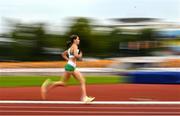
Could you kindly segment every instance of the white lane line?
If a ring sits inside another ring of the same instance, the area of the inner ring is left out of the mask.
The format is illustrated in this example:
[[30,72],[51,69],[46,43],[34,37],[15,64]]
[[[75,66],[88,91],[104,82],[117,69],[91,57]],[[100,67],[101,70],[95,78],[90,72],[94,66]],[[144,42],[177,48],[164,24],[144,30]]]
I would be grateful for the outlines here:
[[158,107],[160,106],[156,107],[157,106],[151,107],[147,107],[149,106],[145,107],[147,106],[141,107],[137,106],[131,107],[126,107],[128,106],[122,107],[123,106],[119,107],[118,106],[116,107],[113,106],[113,107],[108,106],[110,107],[100,107],[102,106],[96,107],[90,107],[88,106],[84,107],[80,107],[78,106],[74,107],[64,106],[66,107],[62,106],[59,107],[51,106],[46,107],[48,106],[41,107],[43,106],[0,106],[0,108],[19,109],[21,108],[26,109],[59,109],[57,108],[66,109],[72,109],[70,110],[75,109],[168,109],[166,110],[171,109],[177,110],[175,109],[180,109],[180,107],[175,106],[169,107]]
[[[95,101],[87,104],[99,104],[105,105],[106,104],[118,105],[122,105],[127,104],[127,105],[132,104],[147,105],[151,104],[166,105],[166,104],[169,105],[180,105],[180,101]],[[7,100],[2,100],[1,99],[0,104],[72,104],[70,105],[77,104],[85,104],[87,103],[85,103],[81,101],[17,101],[9,100],[11,101]]]

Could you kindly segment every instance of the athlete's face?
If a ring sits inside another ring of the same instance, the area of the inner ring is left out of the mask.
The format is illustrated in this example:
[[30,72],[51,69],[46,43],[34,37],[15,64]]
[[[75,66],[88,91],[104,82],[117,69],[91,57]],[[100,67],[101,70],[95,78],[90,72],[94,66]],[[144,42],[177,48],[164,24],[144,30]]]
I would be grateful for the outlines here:
[[80,40],[78,36],[75,40],[75,42],[78,46],[80,44]]

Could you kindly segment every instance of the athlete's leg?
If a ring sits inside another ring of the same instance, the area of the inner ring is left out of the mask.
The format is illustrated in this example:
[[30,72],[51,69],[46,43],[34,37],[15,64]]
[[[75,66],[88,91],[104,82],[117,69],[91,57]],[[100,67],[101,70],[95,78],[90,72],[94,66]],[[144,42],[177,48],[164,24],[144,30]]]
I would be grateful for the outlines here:
[[77,70],[76,70],[72,73],[74,77],[74,78],[78,80],[80,82],[81,86],[82,96],[81,97],[82,101],[86,102],[90,102],[94,100],[96,98],[92,97],[88,97],[87,95],[86,88],[86,83],[85,79],[81,73]]
[[86,84],[84,83],[86,83],[85,79],[81,73],[77,70],[76,70],[72,73],[74,77],[74,78],[78,80],[79,81],[81,85],[82,97],[83,99],[86,95],[87,96],[86,88]]
[[65,86],[65,85],[69,79],[71,75],[71,73],[67,72],[65,72],[63,78],[62,76],[61,81],[54,81],[54,82],[49,79],[45,80],[46,81],[42,84],[41,89],[41,95],[43,99],[46,99],[46,95],[48,91],[49,90],[55,87],[60,86]]
[[67,72],[65,71],[63,76],[60,81],[57,81],[51,82],[48,88],[48,90],[54,88],[58,86],[65,86],[69,79],[71,75],[71,72]]

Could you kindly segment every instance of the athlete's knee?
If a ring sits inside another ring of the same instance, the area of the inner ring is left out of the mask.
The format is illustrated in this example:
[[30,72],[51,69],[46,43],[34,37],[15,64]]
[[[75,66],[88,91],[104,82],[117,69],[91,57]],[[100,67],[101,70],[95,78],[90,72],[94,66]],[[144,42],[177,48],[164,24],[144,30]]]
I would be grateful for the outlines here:
[[64,82],[61,83],[62,86],[66,86],[66,83]]
[[81,85],[82,84],[85,84],[86,82],[85,78],[83,76],[80,80]]
[[56,85],[62,86],[66,86],[66,83],[62,81],[60,81],[56,83],[58,84]]

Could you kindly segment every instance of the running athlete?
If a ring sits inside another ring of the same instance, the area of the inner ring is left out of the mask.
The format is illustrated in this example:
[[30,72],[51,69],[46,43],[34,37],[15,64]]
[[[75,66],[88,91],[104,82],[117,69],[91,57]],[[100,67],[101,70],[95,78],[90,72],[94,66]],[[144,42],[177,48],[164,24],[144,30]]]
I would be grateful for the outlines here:
[[70,44],[70,45],[69,49],[63,52],[62,56],[67,62],[67,64],[65,66],[65,70],[64,75],[61,79],[60,81],[53,81],[49,79],[45,80],[41,87],[41,94],[43,99],[46,99],[46,95],[48,91],[49,90],[55,87],[60,86],[65,86],[71,75],[77,80],[79,81],[81,85],[81,89],[82,93],[81,100],[84,102],[92,102],[95,98],[96,97],[91,97],[87,96],[86,87],[85,79],[81,73],[76,69],[76,63],[77,59],[81,59],[82,57],[82,53],[78,48],[78,44],[79,46],[80,41],[79,37],[77,35],[73,35],[69,38],[71,39]]

